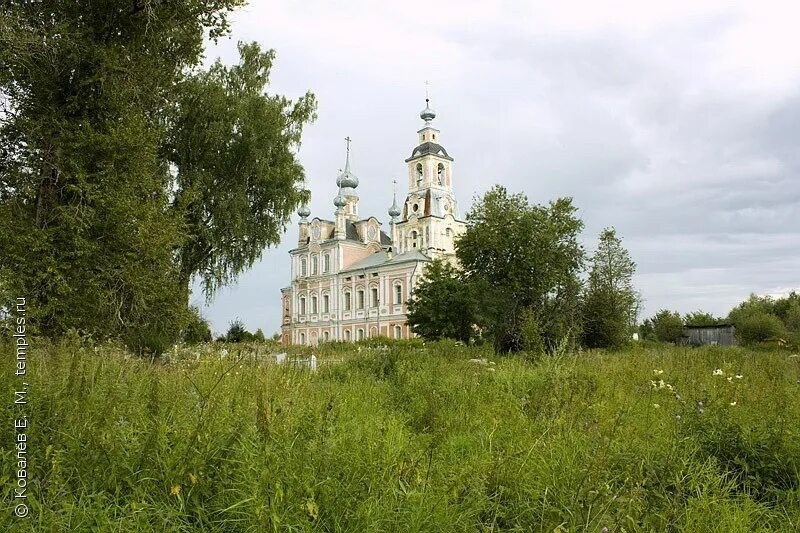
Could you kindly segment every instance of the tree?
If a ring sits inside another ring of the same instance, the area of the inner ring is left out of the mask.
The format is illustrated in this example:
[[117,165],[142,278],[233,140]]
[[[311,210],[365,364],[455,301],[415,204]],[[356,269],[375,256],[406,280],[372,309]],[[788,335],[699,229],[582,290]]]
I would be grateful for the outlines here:
[[627,343],[630,337],[629,333],[635,321],[639,296],[631,283],[636,267],[612,227],[601,231],[598,247],[591,260],[591,268],[583,305],[583,340],[586,346],[594,348],[601,347],[620,347]]
[[263,331],[259,327],[253,335],[253,340],[259,342],[263,342],[266,340]]
[[[291,150],[299,140],[301,125],[312,118],[314,102],[309,94],[296,104],[263,94],[272,53],[261,53],[256,45],[243,46],[241,64],[227,69],[217,63],[207,74],[199,70],[205,36],[215,39],[228,32],[228,15],[242,0],[201,0],[82,3],[48,1],[4,3],[0,10],[0,185],[0,307],[22,294],[29,300],[30,320],[43,335],[56,336],[74,328],[99,337],[119,337],[134,348],[157,352],[175,341],[190,317],[188,310],[188,279],[199,273],[209,293],[252,264],[260,248],[275,243],[275,233],[287,223],[288,213],[307,195],[297,189],[303,174]],[[196,114],[208,122],[193,122]]]
[[473,288],[462,279],[459,272],[450,264],[441,260],[434,260],[426,265],[421,279],[418,283],[408,303],[408,322],[416,334],[428,340],[448,338],[469,342],[475,333],[474,327],[478,321],[478,304],[475,298]]
[[[517,351],[526,346],[539,345],[551,350],[561,339],[578,334],[580,281],[577,276],[584,262],[584,252],[577,239],[583,226],[570,199],[558,199],[547,206],[531,205],[523,194],[510,195],[502,186],[495,186],[475,202],[467,215],[467,231],[456,241],[456,253],[466,279],[477,291],[479,300],[484,308],[487,330],[492,335],[496,351]],[[535,329],[539,332],[541,343],[523,337],[523,331],[531,332]],[[537,327],[524,327],[534,321]]]
[[195,306],[190,306],[189,311],[190,317],[183,331],[182,338],[184,342],[192,344],[206,342],[212,341],[212,334],[210,326],[207,319],[202,316],[199,309]]
[[682,318],[678,312],[672,312],[663,308],[653,317],[650,320],[657,341],[675,343],[682,336],[684,326]]
[[245,44],[239,43],[240,64],[229,68],[218,61],[206,72],[193,73],[179,84],[168,139],[164,148],[169,161],[176,169],[176,191],[172,206],[188,237],[179,247],[180,284],[186,288],[195,274],[201,279],[207,296],[211,296],[217,287],[229,283],[261,257],[264,248],[279,243],[292,212],[307,199],[307,192],[298,187],[303,181],[304,171],[292,150],[298,145],[304,124],[315,118],[315,97],[309,93],[294,103],[281,96],[269,96],[265,92],[275,54],[272,50],[263,53],[257,43]]
[[254,340],[253,334],[247,331],[242,320],[238,318],[229,324],[229,328],[224,337],[219,340],[233,343],[248,342]]
[[718,324],[722,321],[709,313],[699,310],[684,315],[683,322],[688,326],[709,326]]

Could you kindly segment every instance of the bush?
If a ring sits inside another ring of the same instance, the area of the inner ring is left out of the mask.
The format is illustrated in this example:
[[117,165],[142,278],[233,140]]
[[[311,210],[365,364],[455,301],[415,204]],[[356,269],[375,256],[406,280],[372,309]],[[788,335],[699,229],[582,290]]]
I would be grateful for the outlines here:
[[782,338],[786,337],[786,329],[784,325],[777,316],[761,311],[754,311],[754,312],[740,319],[736,325],[736,334],[739,342],[746,345],[750,345],[765,341],[772,338]]

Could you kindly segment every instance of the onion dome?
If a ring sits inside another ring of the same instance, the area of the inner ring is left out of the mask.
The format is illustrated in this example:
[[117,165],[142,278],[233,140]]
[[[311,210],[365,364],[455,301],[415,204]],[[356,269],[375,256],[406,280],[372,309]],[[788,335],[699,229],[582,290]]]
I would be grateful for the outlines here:
[[397,217],[401,215],[401,210],[397,204],[396,195],[396,180],[393,181],[395,187],[395,191],[393,193],[393,202],[391,206],[388,211],[389,216],[394,220]]
[[426,108],[421,111],[420,116],[423,120],[427,123],[434,119],[437,116],[434,110],[430,108],[429,104],[429,100],[430,99],[426,98]]
[[342,172],[337,179],[336,183],[340,187],[344,189],[354,189],[358,187],[359,181],[357,177],[352,173],[350,169],[349,158],[349,150],[344,170]]
[[341,186],[340,189],[339,193],[334,199],[334,206],[335,206],[339,209],[343,208],[347,203],[347,199],[346,198],[342,193]]
[[304,204],[298,211],[299,216],[304,219],[306,219],[311,213],[310,209],[307,204]]
[[397,204],[396,200],[395,200],[392,205],[389,209],[388,213],[390,217],[395,218],[399,216],[400,216],[401,212],[399,207]]

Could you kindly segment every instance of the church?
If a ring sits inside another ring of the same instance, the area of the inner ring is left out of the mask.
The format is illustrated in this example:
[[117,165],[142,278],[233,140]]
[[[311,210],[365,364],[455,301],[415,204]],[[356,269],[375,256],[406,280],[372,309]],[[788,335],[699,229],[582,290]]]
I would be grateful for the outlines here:
[[291,285],[282,289],[282,342],[286,345],[314,345],[326,341],[351,341],[380,336],[403,339],[415,336],[407,323],[407,302],[427,263],[434,258],[454,259],[454,239],[465,230],[465,223],[460,218],[453,190],[452,158],[441,144],[440,132],[432,125],[436,115],[426,98],[426,108],[419,114],[424,123],[418,133],[417,145],[406,160],[408,175],[408,192],[402,207],[398,206],[396,190],[388,214],[390,218],[388,232],[376,217],[359,215],[358,180],[350,164],[348,139],[345,167],[337,178],[338,193],[333,200],[334,212],[333,220],[317,217],[310,219],[311,212],[307,205],[299,210],[299,237],[297,246],[291,250]]

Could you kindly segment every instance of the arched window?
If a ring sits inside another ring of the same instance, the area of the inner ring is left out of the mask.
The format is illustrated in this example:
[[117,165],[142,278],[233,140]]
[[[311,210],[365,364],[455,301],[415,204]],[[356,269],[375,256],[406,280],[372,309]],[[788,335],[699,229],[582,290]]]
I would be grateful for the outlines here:
[[372,307],[377,307],[379,304],[379,293],[377,285],[370,288],[371,306]]
[[305,333],[301,332],[299,335],[299,340],[301,345],[305,345],[306,341],[306,338]]
[[422,185],[423,177],[423,168],[421,163],[416,164],[416,184],[418,187]]
[[303,277],[307,276],[307,261],[305,257],[304,257],[302,258],[301,259],[301,276]]
[[418,239],[418,234],[416,230],[415,230],[411,232],[411,238],[412,248],[417,248],[418,246],[417,237]]
[[331,254],[327,253],[323,255],[323,272],[327,273],[328,272],[330,271],[330,255]]
[[345,340],[349,342],[350,341],[352,340],[352,334],[350,329],[348,329],[344,331],[345,336]]
[[318,275],[318,257],[315,253],[315,255],[312,255],[311,262],[311,274],[314,275]]
[[443,164],[439,163],[437,167],[437,176],[438,184],[440,185],[444,185],[444,180],[445,168]]
[[305,315],[306,313],[306,300],[305,296],[301,296],[299,300],[299,314],[301,315]]
[[402,330],[401,326],[397,325],[395,326],[394,327],[394,338],[397,339],[401,339],[402,337]]
[[357,332],[357,340],[359,341],[364,340],[364,330],[362,329],[358,329]]
[[365,294],[363,289],[358,289],[357,292],[357,309],[364,309],[365,305]]
[[312,295],[311,298],[311,314],[317,314],[318,310],[318,299],[316,295]]
[[327,314],[330,310],[329,302],[330,304],[330,299],[328,294],[323,294],[322,299],[322,312]]
[[323,332],[323,341],[329,341],[330,336],[328,331],[324,331],[326,332]]
[[344,294],[344,303],[343,307],[345,311],[350,311],[351,309],[352,304],[351,299],[351,295],[350,291],[345,291]]
[[403,289],[402,284],[398,283],[394,286],[394,303],[395,305],[399,305],[403,303]]

